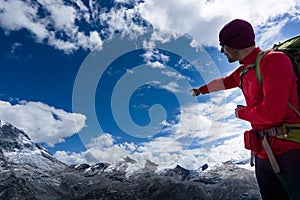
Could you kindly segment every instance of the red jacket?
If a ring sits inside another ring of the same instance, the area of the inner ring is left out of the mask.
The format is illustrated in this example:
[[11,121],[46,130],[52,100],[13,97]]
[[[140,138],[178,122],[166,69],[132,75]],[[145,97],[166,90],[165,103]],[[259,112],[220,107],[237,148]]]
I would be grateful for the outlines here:
[[[240,74],[242,69],[240,66],[228,76],[223,78],[216,79],[204,86],[200,87],[201,93],[206,93],[238,87],[242,89],[245,99],[247,105],[243,108],[239,110],[238,115],[239,118],[250,122],[253,130],[258,130],[269,129],[273,127],[279,126],[284,122],[300,122],[300,120],[296,113],[288,106],[288,101],[298,110],[297,83],[296,84],[297,78],[293,70],[293,66],[289,59],[285,54],[280,52],[271,51],[264,55],[260,62],[260,69],[263,81],[262,85],[258,82],[254,68],[250,70],[243,76],[241,81]],[[277,155],[292,149],[300,149],[300,143],[293,142],[270,137],[268,139],[274,154]],[[240,63],[247,69],[249,64],[255,63],[257,55],[261,51],[259,48],[255,48],[252,52],[243,59]],[[262,151],[257,153],[257,156],[261,158],[268,158],[261,143]]]

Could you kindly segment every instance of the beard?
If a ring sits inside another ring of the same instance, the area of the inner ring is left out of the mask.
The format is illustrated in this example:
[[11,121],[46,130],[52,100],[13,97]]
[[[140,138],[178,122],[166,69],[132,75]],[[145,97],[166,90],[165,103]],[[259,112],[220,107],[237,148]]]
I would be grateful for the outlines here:
[[229,63],[233,63],[233,62],[237,61],[237,60],[227,55],[226,56]]
[[225,57],[226,56],[229,63],[232,63],[238,61],[237,57],[238,59],[238,51],[232,51],[229,53],[225,53]]

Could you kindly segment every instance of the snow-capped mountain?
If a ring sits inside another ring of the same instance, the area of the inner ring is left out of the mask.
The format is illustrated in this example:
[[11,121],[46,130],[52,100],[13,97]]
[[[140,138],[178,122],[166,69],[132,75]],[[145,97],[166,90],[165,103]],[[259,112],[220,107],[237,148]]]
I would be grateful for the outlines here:
[[204,173],[193,172],[178,166],[176,168],[166,170],[160,173],[154,173],[158,166],[150,161],[146,162],[144,167],[129,176],[126,173],[127,166],[135,162],[132,158],[126,158],[115,165],[111,165],[106,163],[99,163],[95,165],[83,164],[75,166],[69,166],[55,159],[47,150],[36,144],[22,131],[9,124],[0,121],[0,200],[44,200],[73,199],[92,200],[131,199],[135,200],[140,199],[150,200],[159,199],[166,200],[170,199],[174,200],[179,199],[183,200],[190,199],[260,199],[258,188],[252,171],[240,168],[231,162],[224,163],[221,167]]
[[59,184],[60,180],[55,178],[55,174],[62,172],[67,166],[63,163],[57,160],[46,150],[37,144],[36,144],[22,131],[9,124],[1,122],[0,133],[0,161],[1,165],[0,168],[0,199],[50,199],[49,195],[54,197],[51,199],[59,198],[63,192],[57,187],[53,187],[53,184]]

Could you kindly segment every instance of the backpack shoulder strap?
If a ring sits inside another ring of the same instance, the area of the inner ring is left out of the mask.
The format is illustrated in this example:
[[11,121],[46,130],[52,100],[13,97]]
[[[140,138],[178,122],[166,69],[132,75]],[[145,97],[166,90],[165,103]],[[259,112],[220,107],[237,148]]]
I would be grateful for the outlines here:
[[262,84],[262,77],[260,69],[260,62],[263,56],[271,50],[267,50],[263,51],[263,50],[259,52],[257,57],[256,60],[255,67],[256,65],[256,76],[258,81],[261,86]]

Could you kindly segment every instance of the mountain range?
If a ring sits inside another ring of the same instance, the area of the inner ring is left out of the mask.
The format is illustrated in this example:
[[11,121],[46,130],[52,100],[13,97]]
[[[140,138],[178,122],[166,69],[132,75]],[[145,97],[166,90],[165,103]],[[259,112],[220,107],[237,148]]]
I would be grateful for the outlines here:
[[244,200],[248,199],[257,200],[261,199],[253,171],[238,167],[235,163],[229,161],[214,169],[204,170],[209,166],[205,165],[198,171],[194,171],[186,169],[178,165],[172,169],[167,169],[158,173],[156,164],[150,161],[146,161],[144,167],[128,175],[127,171],[128,165],[137,162],[128,157],[115,164],[104,163],[72,165],[68,165],[56,159],[44,148],[33,142],[25,132],[7,123],[0,121],[0,199],[3,200],[172,200],[183,200],[218,199],[223,200],[227,199]]

